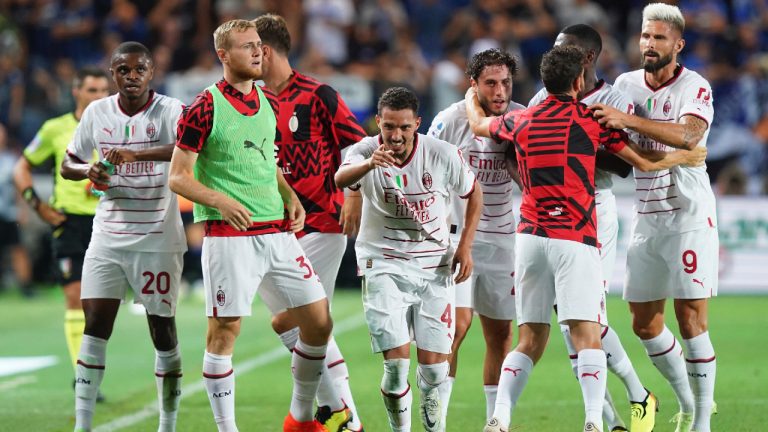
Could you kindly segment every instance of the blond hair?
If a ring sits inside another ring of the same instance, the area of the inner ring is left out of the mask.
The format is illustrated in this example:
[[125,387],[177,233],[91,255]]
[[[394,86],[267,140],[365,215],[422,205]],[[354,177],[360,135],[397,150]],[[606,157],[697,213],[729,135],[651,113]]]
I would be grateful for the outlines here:
[[230,35],[232,31],[243,32],[251,28],[255,29],[256,27],[255,23],[249,20],[237,19],[233,19],[222,24],[213,32],[214,44],[215,50],[222,49],[230,49]]
[[663,3],[649,3],[643,10],[643,22],[650,21],[661,21],[669,24],[683,35],[685,27],[685,21],[679,7]]

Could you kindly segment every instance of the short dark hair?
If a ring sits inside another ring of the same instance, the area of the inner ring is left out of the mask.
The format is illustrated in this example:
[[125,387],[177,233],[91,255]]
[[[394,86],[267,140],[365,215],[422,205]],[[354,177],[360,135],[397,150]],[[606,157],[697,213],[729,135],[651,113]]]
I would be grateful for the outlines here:
[[93,67],[85,67],[78,70],[72,84],[72,88],[81,88],[86,78],[89,77],[102,78],[109,79],[108,75],[101,69]]
[[397,111],[407,109],[411,109],[416,114],[418,114],[419,101],[414,92],[404,87],[393,87],[386,90],[380,97],[377,106],[379,116],[382,114],[384,108],[389,108],[390,110]]
[[505,51],[493,48],[477,53],[472,57],[465,72],[467,76],[476,81],[487,66],[499,66],[503,65],[507,66],[511,75],[514,76],[518,69],[517,61],[516,57]]
[[133,41],[128,41],[120,44],[113,52],[110,59],[110,63],[114,62],[116,58],[121,55],[128,54],[142,54],[152,60],[152,55],[150,51],[146,46],[139,42]]
[[257,31],[261,39],[263,44],[268,45],[282,54],[288,54],[291,48],[291,37],[285,20],[282,16],[274,14],[265,14],[253,20],[256,26]]
[[585,56],[584,51],[580,48],[576,46],[557,46],[544,54],[540,67],[540,71],[543,83],[547,91],[551,94],[563,94],[570,91],[572,84],[583,71],[583,64]]
[[599,33],[591,26],[584,24],[575,24],[564,28],[560,33],[562,34],[574,36],[579,42],[579,46],[585,50],[591,50],[595,52],[595,59],[599,55],[602,49],[602,39]]

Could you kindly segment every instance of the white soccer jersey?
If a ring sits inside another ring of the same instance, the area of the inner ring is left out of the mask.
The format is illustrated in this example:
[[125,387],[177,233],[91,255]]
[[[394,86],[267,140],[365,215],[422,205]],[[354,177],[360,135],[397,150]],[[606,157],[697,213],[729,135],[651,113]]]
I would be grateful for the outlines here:
[[[412,154],[404,164],[384,168],[378,167],[366,174],[360,181],[363,202],[361,227],[355,246],[359,268],[363,274],[391,272],[429,279],[449,275],[454,249],[451,243],[447,225],[448,205],[452,193],[466,198],[472,191],[475,179],[474,174],[464,162],[455,147],[443,141],[417,133]],[[344,164],[357,163],[370,157],[380,144],[380,136],[365,138],[351,148],[347,154]]]
[[[679,233],[716,225],[715,200],[705,166],[695,167],[678,166],[668,170],[645,173],[635,170],[636,189],[635,212],[633,227],[635,232],[648,235],[664,232]],[[711,126],[714,114],[711,85],[697,73],[680,66],[672,78],[654,91],[647,83],[643,69],[623,74],[618,77],[614,86],[633,101],[636,115],[658,122],[678,122],[683,115],[691,115],[701,118]],[[630,130],[630,138],[644,148],[666,151],[676,150]],[[698,145],[705,147],[709,133],[709,127]]]
[[[137,161],[117,166],[104,196],[100,199],[94,220],[92,243],[109,248],[148,252],[186,252],[186,244],[176,196],[168,187],[169,162],[147,161]],[[117,94],[91,103],[84,112],[73,139],[67,150],[69,154],[83,161],[90,161],[95,149],[101,158],[112,148],[127,148],[131,150],[138,150],[175,143],[176,139],[177,122],[182,110],[182,102],[153,92],[145,108],[132,116],[127,115],[119,106]]]
[[[633,114],[634,106],[628,97],[603,80],[599,80],[594,88],[579,100],[586,105],[590,105],[600,103],[608,105],[627,113]],[[605,201],[612,192],[613,181],[611,173],[600,169],[595,169],[596,204],[599,206],[601,201]],[[539,104],[548,97],[548,93],[544,87],[529,102],[529,107]]]
[[[497,143],[494,139],[475,136],[470,129],[464,101],[458,101],[436,115],[428,132],[432,136],[457,146],[463,158],[474,174],[483,191],[483,209],[475,237],[475,242],[492,244],[507,249],[514,249],[513,237],[516,228],[514,215],[513,188],[514,183],[508,171],[505,156],[508,142]],[[450,232],[458,237],[463,229],[466,206],[465,200],[452,198],[450,208]],[[509,111],[523,109],[526,107],[510,101]]]

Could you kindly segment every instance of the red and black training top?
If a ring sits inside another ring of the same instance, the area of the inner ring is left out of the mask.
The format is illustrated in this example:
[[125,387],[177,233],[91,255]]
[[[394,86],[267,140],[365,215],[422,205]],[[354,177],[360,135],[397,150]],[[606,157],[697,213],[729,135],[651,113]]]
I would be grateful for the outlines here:
[[309,232],[341,233],[339,224],[341,207],[343,203],[343,191],[335,185],[334,176],[341,163],[341,149],[356,143],[367,135],[338,93],[331,87],[294,70],[288,84],[278,95],[276,143],[278,147],[278,163],[287,181],[296,192],[306,212],[305,230],[299,236]]
[[552,95],[538,105],[519,111],[514,111],[492,120],[490,127],[491,136],[498,141],[509,140],[513,145],[523,186],[520,221],[516,232],[560,239],[576,241],[598,247],[595,210],[595,191],[594,178],[596,151],[601,144],[610,152],[619,152],[629,140],[625,132],[602,127],[585,105],[568,96]]

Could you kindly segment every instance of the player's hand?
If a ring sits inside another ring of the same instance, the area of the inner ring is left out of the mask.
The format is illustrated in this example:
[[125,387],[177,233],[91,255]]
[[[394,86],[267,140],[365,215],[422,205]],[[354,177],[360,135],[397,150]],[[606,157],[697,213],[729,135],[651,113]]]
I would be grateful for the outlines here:
[[474,86],[470,86],[467,90],[465,94],[465,102],[469,104],[473,104],[473,99],[476,97],[477,91],[475,87]]
[[251,218],[252,213],[239,202],[227,196],[223,196],[217,206],[218,211],[221,213],[223,222],[224,221],[239,231],[245,231],[252,225]]
[[588,107],[591,111],[592,109],[594,117],[598,120],[599,123],[607,128],[618,129],[623,129],[627,128],[627,114],[605,104],[594,104]]
[[286,206],[287,211],[289,219],[291,232],[296,233],[300,231],[304,228],[305,219],[306,215],[305,211],[303,207],[296,196],[294,195],[290,202]]
[[87,173],[88,178],[92,183],[97,184],[105,185],[109,183],[111,177],[106,170],[104,166],[99,161],[91,165]]
[[49,206],[47,203],[41,202],[37,209],[37,212],[41,219],[50,225],[55,227],[61,225],[66,220],[66,216]]
[[354,237],[358,234],[361,219],[362,199],[361,193],[358,191],[351,191],[345,196],[345,200],[341,209],[340,220],[340,225],[342,226],[343,234],[349,237]]
[[452,274],[456,274],[457,265],[459,267],[459,271],[454,280],[455,283],[460,283],[468,279],[471,275],[473,267],[473,263],[471,251],[471,248],[467,247],[460,247],[457,250],[453,258],[451,270]]
[[707,155],[707,151],[706,147],[696,147],[690,151],[686,151],[684,165],[692,167],[702,166],[704,163]]
[[368,163],[369,169],[373,169],[376,167],[380,167],[387,168],[391,166],[396,163],[396,161],[391,150],[386,150],[385,146],[382,144],[375,150],[372,156],[368,159]]
[[125,149],[121,149],[113,148],[106,154],[105,159],[110,162],[114,165],[118,165],[124,163],[133,162],[137,160],[135,152],[131,150]]

